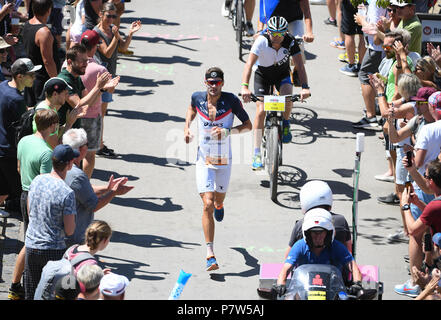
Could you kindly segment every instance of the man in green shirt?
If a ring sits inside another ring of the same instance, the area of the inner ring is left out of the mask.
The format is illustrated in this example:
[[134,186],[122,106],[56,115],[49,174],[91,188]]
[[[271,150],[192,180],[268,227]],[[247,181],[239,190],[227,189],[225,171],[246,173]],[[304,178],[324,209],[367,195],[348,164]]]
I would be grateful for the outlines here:
[[[58,74],[58,77],[63,79],[70,85],[69,93],[65,104],[59,109],[60,123],[64,124],[66,121],[66,117],[67,113],[76,108],[79,108],[78,116],[81,116],[86,111],[88,106],[95,104],[96,100],[101,97],[101,93],[112,87],[113,83],[111,78],[111,74],[107,72],[101,74],[97,76],[97,80],[95,85],[89,92],[85,87],[80,76],[85,74],[86,69],[88,62],[88,58],[86,48],[80,44],[76,44],[68,50],[66,54],[67,67]],[[72,127],[79,128],[79,121],[76,121]]]
[[421,55],[422,43],[422,27],[421,23],[419,19],[416,15],[415,4],[415,0],[409,0],[401,2],[397,0],[392,0],[390,5],[396,6],[397,10],[397,15],[401,20],[397,28],[401,28],[409,31],[411,35],[411,40],[407,49],[411,52],[416,52]]
[[[53,77],[47,81],[44,85],[43,91],[45,95],[45,100],[41,101],[36,107],[36,110],[43,109],[50,109],[58,113],[58,110],[65,104],[68,94],[68,90],[72,89],[64,79],[56,77]],[[63,126],[55,132],[50,135],[47,141],[52,149],[61,142],[61,138],[64,132],[70,129],[75,121],[77,120],[78,114],[79,109],[78,108],[68,113],[66,121]],[[33,125],[33,132],[36,133],[37,129],[36,123],[34,118]]]
[[[59,122],[58,114],[53,109],[38,109],[35,114],[34,119],[36,123],[37,130],[34,134],[23,137],[18,144],[17,148],[18,170],[20,174],[22,187],[22,192],[20,200],[21,210],[23,218],[24,233],[25,235],[29,223],[28,206],[28,193],[31,183],[36,176],[46,173],[50,173],[52,169],[52,150],[48,143],[48,139],[54,132],[58,130]],[[25,248],[24,245],[17,257],[12,278],[12,284],[8,296],[9,298],[13,297],[18,298],[20,290],[20,284],[24,269],[25,263]]]

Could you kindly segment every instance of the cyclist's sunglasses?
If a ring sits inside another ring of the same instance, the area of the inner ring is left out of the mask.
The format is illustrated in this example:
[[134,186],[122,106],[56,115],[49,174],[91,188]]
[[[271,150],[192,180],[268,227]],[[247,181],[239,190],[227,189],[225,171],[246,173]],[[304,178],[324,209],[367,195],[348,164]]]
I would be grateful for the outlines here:
[[207,84],[211,86],[218,86],[224,81],[222,80],[206,80]]
[[284,32],[277,32],[269,31],[272,36],[275,37],[284,37],[286,33],[286,31]]

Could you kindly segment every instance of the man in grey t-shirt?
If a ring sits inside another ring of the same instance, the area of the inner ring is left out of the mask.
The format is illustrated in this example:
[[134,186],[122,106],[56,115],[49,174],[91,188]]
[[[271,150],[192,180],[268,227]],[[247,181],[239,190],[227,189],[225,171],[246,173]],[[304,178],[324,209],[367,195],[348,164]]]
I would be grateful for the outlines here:
[[64,240],[65,235],[71,235],[75,229],[75,218],[76,212],[74,192],[64,182],[67,171],[70,170],[73,164],[73,159],[78,156],[78,152],[66,145],[59,145],[53,149],[52,160],[53,170],[48,174],[43,174],[36,177],[32,182],[29,189],[28,199],[29,225],[26,232],[25,243],[26,251],[24,276],[25,298],[28,300],[32,300],[34,296],[35,290],[40,280],[42,270],[48,261],[61,259],[65,251],[66,247]]

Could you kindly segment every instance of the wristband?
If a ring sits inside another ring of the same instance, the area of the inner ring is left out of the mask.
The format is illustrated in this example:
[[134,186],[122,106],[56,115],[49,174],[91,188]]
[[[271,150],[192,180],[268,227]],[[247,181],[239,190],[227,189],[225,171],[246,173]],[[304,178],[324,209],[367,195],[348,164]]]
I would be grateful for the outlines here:
[[240,85],[248,87],[250,85],[247,83],[243,83]]
[[223,131],[224,129],[225,137],[228,137],[231,133],[231,128],[224,128]]

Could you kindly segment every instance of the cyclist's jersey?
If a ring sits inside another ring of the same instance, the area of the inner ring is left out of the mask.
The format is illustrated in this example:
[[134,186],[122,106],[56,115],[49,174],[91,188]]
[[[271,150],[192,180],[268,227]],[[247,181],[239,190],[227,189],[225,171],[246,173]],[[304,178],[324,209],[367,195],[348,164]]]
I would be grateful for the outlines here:
[[222,128],[233,128],[234,116],[237,116],[242,123],[249,120],[249,116],[244,109],[240,100],[234,94],[226,92],[222,92],[220,97],[217,103],[215,121],[210,121],[208,110],[207,91],[193,93],[191,100],[191,106],[196,109],[198,121],[198,146],[197,163],[204,163],[215,167],[229,165],[231,164],[231,153],[230,136],[220,140],[211,139],[211,129],[216,126]]
[[292,35],[288,33],[285,36],[280,49],[276,51],[272,46],[270,36],[265,33],[257,38],[252,47],[250,52],[259,57],[256,63],[256,73],[260,73],[265,78],[271,80],[280,80],[290,75],[290,67],[289,58],[301,52],[299,45]]

